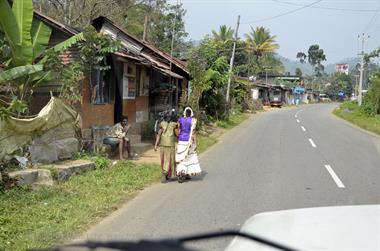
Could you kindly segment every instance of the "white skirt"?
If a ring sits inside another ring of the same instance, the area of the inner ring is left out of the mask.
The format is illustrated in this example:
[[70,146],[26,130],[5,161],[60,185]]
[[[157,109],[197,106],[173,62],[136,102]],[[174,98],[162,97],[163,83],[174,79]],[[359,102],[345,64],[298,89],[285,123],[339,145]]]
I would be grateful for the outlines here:
[[180,141],[178,142],[176,158],[177,165],[176,167],[177,175],[191,175],[189,176],[197,175],[201,174],[202,171],[199,164],[197,154],[193,145],[188,149],[188,146],[189,142],[185,141]]

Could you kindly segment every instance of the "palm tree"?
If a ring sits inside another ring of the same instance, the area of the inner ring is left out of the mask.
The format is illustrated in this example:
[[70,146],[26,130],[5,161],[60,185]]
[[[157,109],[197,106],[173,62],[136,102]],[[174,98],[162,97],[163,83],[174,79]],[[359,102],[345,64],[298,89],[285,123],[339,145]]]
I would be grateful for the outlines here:
[[221,25],[218,32],[214,30],[212,30],[213,39],[217,41],[224,42],[228,41],[233,39],[233,35],[234,31],[231,27],[227,27],[226,25]]
[[251,26],[251,32],[245,34],[246,40],[247,49],[249,57],[248,68],[248,74],[252,68],[254,72],[257,72],[263,70],[261,66],[260,59],[261,58],[266,55],[272,54],[280,47],[275,41],[275,36],[271,36],[269,29],[265,29],[264,27],[257,27],[254,30]]
[[247,49],[250,54],[255,56],[256,58],[257,59],[264,55],[264,54],[271,53],[278,49],[279,45],[275,42],[275,36],[271,36],[270,33],[269,29],[265,29],[264,27],[257,27],[254,30],[252,26],[251,28],[252,31],[247,34],[245,34],[246,37]]

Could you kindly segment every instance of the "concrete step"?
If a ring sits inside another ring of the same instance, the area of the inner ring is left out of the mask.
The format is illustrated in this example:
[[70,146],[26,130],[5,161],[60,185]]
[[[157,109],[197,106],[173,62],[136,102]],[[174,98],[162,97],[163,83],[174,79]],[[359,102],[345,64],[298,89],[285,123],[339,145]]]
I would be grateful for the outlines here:
[[58,176],[56,177],[58,181],[67,181],[71,176],[79,174],[85,172],[89,170],[93,170],[96,168],[94,163],[92,161],[84,160],[74,160],[76,161],[71,161],[65,164],[54,165],[54,168],[56,168]]
[[9,178],[15,180],[18,185],[46,185],[50,186],[53,185],[53,179],[50,170],[40,169],[25,169],[27,170],[16,171],[8,173]]
[[150,143],[140,142],[141,143],[133,144],[131,146],[132,149],[131,149],[133,153],[136,153],[140,155],[145,152],[151,149],[153,149],[153,144]]

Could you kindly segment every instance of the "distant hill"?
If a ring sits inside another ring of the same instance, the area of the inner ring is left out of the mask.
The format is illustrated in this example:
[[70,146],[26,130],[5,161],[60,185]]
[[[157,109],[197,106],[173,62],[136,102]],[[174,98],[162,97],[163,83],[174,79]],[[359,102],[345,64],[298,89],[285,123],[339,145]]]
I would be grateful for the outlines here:
[[[293,60],[291,60],[280,55],[277,55],[277,58],[283,63],[286,72],[291,72],[289,73],[294,74],[297,67],[301,69],[304,75],[305,74],[311,75],[313,73],[313,69],[310,64],[306,63],[302,64],[300,62]],[[334,73],[336,64],[346,63],[349,64],[349,69],[350,71],[359,63],[360,59],[358,58],[347,58],[334,63],[325,65],[325,72],[329,74]]]
[[300,62],[293,60],[291,60],[280,55],[275,56],[282,62],[285,68],[285,72],[290,72],[291,75],[295,74],[295,72],[296,68],[300,68],[303,74],[306,74],[311,75],[313,70],[311,66],[307,63],[301,64]]

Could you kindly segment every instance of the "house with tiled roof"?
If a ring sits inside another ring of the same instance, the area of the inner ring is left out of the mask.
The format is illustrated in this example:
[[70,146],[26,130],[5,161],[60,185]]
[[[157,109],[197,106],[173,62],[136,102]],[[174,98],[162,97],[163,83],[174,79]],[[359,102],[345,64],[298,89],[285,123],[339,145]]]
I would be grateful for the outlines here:
[[[105,17],[100,17],[92,21],[92,25],[100,32],[107,34],[113,38],[121,41],[121,50],[107,56],[106,61],[111,69],[104,71],[92,71],[91,76],[86,76],[84,80],[80,83],[82,87],[80,103],[75,107],[82,116],[84,134],[88,135],[93,134],[93,129],[110,126],[119,121],[122,116],[128,116],[130,122],[133,126],[133,135],[132,140],[137,144],[141,139],[141,127],[145,126],[149,120],[153,119],[158,112],[173,108],[178,108],[179,101],[182,93],[187,90],[190,74],[186,67],[185,62],[171,56],[152,45],[129,34]],[[52,34],[48,46],[52,46],[71,37],[80,32],[79,30],[61,23],[35,10],[35,18],[39,19],[52,28]],[[57,93],[59,89],[55,83],[50,83],[36,90],[32,112],[36,112],[46,104],[50,98],[50,92]],[[63,62],[68,62],[79,55],[75,46],[64,51],[60,56]]]

